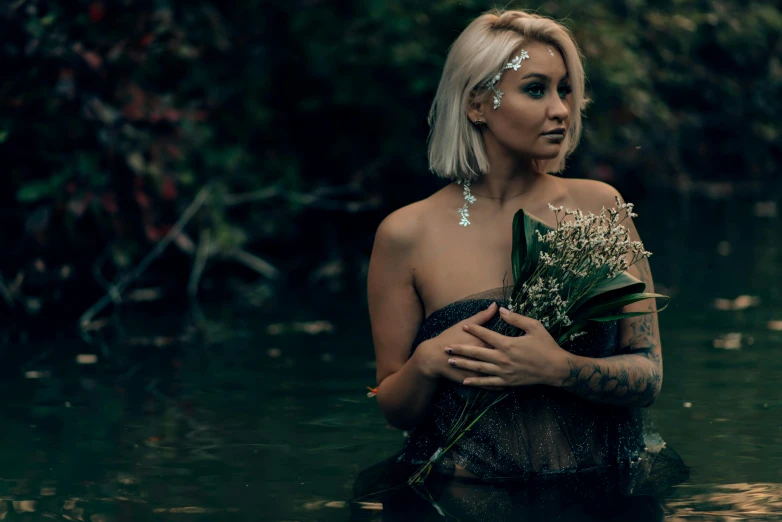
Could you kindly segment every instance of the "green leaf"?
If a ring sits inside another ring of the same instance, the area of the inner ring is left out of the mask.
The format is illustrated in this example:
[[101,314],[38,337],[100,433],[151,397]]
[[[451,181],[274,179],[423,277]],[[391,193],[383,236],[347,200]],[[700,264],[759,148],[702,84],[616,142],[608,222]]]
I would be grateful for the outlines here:
[[591,319],[600,315],[646,299],[655,298],[662,298],[667,300],[664,306],[656,311],[659,312],[667,308],[670,298],[667,296],[661,294],[651,293],[631,293],[592,307],[591,306],[585,318]]
[[540,255],[544,248],[537,238],[536,230],[544,235],[553,229],[539,220],[525,213],[523,207],[515,213],[513,220],[512,263],[514,281],[518,286],[529,279],[538,264]]
[[[632,293],[634,294],[619,295],[612,299],[604,299],[602,303],[593,307],[588,304],[582,307],[580,315],[573,322],[569,328],[558,337],[558,342],[562,342],[568,339],[571,335],[584,329],[589,321],[600,322],[606,322],[644,315],[654,312],[647,311],[616,313],[610,313],[625,306],[645,299],[654,298],[662,298],[666,300],[665,304],[655,312],[660,312],[666,309],[670,301],[669,297],[661,294],[651,293]],[[609,313],[609,315],[602,316],[603,313]],[[599,298],[605,296],[596,296]]]
[[540,253],[547,249],[545,245],[541,244],[535,231],[537,230],[544,235],[553,229],[538,219],[531,216],[525,212],[521,207],[513,217],[513,244],[511,250],[511,265],[513,269],[513,279],[514,283],[511,295],[518,295],[521,291],[521,285],[531,277],[540,260]]
[[30,182],[21,187],[17,192],[17,200],[21,202],[33,202],[48,196],[51,192],[50,184],[46,181],[39,181],[37,182]]
[[54,175],[47,179],[29,182],[22,186],[17,192],[16,196],[18,201],[23,202],[33,202],[46,197],[52,196],[58,193],[62,186],[72,175],[68,170]]
[[606,281],[596,286],[571,307],[570,312],[571,318],[580,317],[583,310],[587,310],[599,306],[606,305],[631,294],[641,293],[645,292],[646,284],[625,271],[621,273],[616,277]]

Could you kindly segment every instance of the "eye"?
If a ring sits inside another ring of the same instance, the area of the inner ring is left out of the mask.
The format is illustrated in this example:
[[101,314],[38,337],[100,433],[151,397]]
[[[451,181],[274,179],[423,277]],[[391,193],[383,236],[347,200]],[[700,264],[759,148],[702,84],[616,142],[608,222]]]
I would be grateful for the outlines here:
[[[533,84],[527,87],[526,92],[536,98],[542,97],[545,93],[545,87],[541,84]],[[572,92],[572,85],[568,84],[563,84],[558,87],[559,96],[563,98]]]
[[560,96],[565,97],[573,91],[572,86],[573,85],[567,84],[563,85],[562,84],[559,88]]
[[539,97],[543,95],[543,86],[540,84],[532,84],[525,90],[534,97]]

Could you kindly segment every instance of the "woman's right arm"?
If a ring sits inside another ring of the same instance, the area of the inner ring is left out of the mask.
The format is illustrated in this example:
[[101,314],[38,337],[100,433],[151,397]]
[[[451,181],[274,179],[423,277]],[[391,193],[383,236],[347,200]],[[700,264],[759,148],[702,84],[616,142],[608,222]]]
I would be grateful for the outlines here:
[[368,305],[375,351],[378,388],[376,397],[379,407],[390,424],[401,429],[410,429],[422,420],[437,389],[439,379],[432,376],[419,361],[424,342],[409,358],[410,349],[425,313],[414,286],[412,259],[419,232],[417,213],[413,205],[392,212],[378,227],[368,269]]

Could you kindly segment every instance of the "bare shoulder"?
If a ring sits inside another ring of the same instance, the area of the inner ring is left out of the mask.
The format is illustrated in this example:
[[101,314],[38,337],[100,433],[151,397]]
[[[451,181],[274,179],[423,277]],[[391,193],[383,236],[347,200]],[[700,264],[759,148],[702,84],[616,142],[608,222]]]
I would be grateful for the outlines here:
[[601,181],[589,179],[566,179],[567,183],[568,191],[573,201],[575,201],[580,209],[585,212],[599,213],[603,207],[609,208],[616,206],[616,197],[622,199],[620,194],[616,188],[609,184]]
[[429,203],[426,199],[409,204],[394,211],[384,218],[378,227],[376,235],[376,242],[381,241],[386,243],[384,246],[392,247],[396,249],[410,249],[414,247],[422,233],[422,229],[426,222],[425,217]]

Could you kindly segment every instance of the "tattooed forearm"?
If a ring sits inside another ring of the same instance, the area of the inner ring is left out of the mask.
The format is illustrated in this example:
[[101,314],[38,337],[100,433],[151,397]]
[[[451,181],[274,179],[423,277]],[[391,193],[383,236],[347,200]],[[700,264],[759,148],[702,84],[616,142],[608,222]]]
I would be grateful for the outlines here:
[[[624,311],[644,311],[649,313],[645,315],[624,319],[619,322],[620,348],[615,356],[604,358],[572,357],[568,358],[568,374],[563,378],[562,387],[580,396],[594,401],[615,404],[641,406],[648,406],[653,403],[660,390],[662,382],[662,359],[656,308],[652,298],[627,306]],[[636,263],[640,278],[647,285],[646,292],[653,292],[654,288],[648,260],[644,259]]]
[[569,374],[563,381],[562,387],[580,396],[593,401],[621,405],[648,406],[653,403],[659,391],[662,379],[656,364],[650,362],[644,354],[634,353],[625,355],[596,359],[583,357],[577,358],[568,358]]

